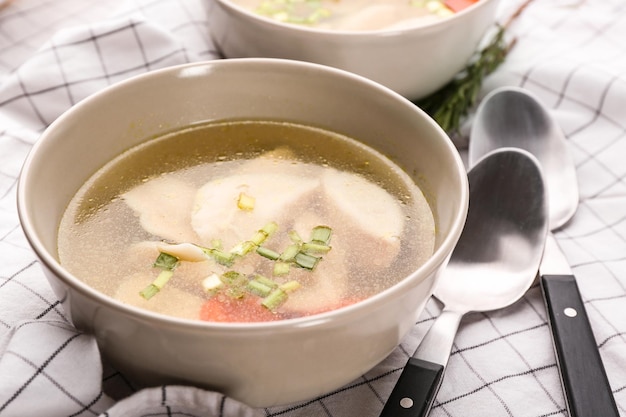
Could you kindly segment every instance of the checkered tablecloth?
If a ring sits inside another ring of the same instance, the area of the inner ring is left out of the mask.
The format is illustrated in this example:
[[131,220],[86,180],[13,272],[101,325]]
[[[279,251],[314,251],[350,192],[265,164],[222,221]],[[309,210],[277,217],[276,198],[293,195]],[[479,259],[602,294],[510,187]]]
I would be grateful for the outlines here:
[[[65,110],[87,96],[111,84],[146,71],[187,62],[220,58],[211,43],[208,23],[199,0],[0,0],[0,416],[192,416],[377,417],[409,355],[440,311],[439,303],[431,301],[409,335],[386,360],[345,387],[302,403],[266,409],[252,409],[218,393],[173,385],[138,391],[118,371],[101,362],[93,337],[74,330],[48,284],[20,229],[15,203],[18,174],[25,156],[42,131]],[[572,222],[556,234],[574,270],[621,415],[626,416],[626,161],[626,2],[622,0],[535,0],[507,31],[518,41],[504,65],[484,82],[482,94],[502,85],[526,87],[544,101],[564,130],[576,163],[582,202]],[[567,416],[540,289],[535,284],[519,302],[501,311],[466,315],[461,325],[443,383],[430,415],[434,417]],[[501,19],[517,8],[522,0],[502,0]]]

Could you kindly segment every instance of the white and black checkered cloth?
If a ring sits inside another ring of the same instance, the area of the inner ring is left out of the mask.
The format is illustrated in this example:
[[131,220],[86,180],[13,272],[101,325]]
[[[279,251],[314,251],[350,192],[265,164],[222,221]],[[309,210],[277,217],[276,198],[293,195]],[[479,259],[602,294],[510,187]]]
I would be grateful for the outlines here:
[[[343,388],[303,403],[265,409],[252,409],[218,393],[187,387],[168,386],[138,391],[120,373],[101,362],[93,337],[74,330],[48,284],[20,229],[15,203],[17,179],[23,160],[42,131],[65,110],[87,96],[111,84],[146,71],[187,62],[220,58],[211,42],[201,0],[0,0],[0,417],[17,416],[192,416],[377,417],[407,359],[441,308],[432,300],[410,334],[385,361]],[[535,0],[508,30],[518,41],[504,65],[485,81],[482,94],[502,85],[521,86],[533,92],[549,107],[565,133],[576,164],[582,201],[573,221],[556,235],[574,270],[621,415],[626,416],[626,6],[625,0]],[[519,302],[503,310],[485,314],[469,314],[463,319],[442,386],[430,415],[434,417],[532,417],[567,416],[540,289],[535,284]],[[506,18],[523,0],[502,0],[501,17]]]

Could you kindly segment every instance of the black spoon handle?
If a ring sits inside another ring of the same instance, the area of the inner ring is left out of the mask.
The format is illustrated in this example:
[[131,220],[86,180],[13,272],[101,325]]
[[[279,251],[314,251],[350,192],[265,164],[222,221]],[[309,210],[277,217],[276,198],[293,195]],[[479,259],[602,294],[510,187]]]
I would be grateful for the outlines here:
[[550,326],[553,336],[554,346],[570,417],[620,417],[588,318],[574,275],[543,275],[540,281],[547,308]]
[[423,417],[427,416],[441,384],[444,372],[444,366],[417,358],[411,357],[408,361],[379,417]]

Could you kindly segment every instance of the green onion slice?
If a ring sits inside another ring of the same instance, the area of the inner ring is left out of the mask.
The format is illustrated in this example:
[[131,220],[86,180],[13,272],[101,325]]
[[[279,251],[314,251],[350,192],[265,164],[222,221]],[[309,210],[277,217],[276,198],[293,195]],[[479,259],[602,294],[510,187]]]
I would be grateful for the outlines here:
[[169,280],[173,275],[173,270],[162,270],[154,281],[141,291],[140,294],[144,299],[148,300],[158,293]]
[[150,284],[140,292],[141,297],[142,297],[147,300],[151,299],[151,298],[157,294],[160,290],[159,288],[152,284]]
[[293,243],[293,244],[288,245],[285,249],[280,255],[279,259],[282,261],[287,262],[293,261],[296,255],[300,252],[301,248],[301,244],[297,243]]
[[258,254],[268,259],[273,260],[278,260],[281,255],[277,252],[271,249],[262,246],[258,246],[256,251]]
[[303,252],[299,252],[295,258],[295,264],[302,268],[312,271],[317,265],[321,258]]
[[162,252],[160,252],[158,256],[153,265],[153,267],[160,268],[164,270],[172,270],[178,265],[179,259],[172,255]]
[[271,288],[277,288],[278,284],[274,281],[262,275],[258,274],[254,277],[254,280],[259,282]]
[[217,262],[222,265],[230,267],[234,262],[236,256],[231,253],[226,252],[218,248],[201,248],[205,253],[213,258]]
[[269,286],[263,283],[256,280],[250,280],[247,285],[247,290],[253,294],[254,294],[261,297],[267,297],[272,291],[272,287]]
[[332,229],[327,226],[315,226],[312,230],[310,237],[310,241],[314,243],[318,243],[324,245],[329,245],[332,233]]
[[279,286],[281,287],[278,287],[287,293],[290,293],[300,288],[301,284],[297,281],[293,280],[285,283]]
[[321,254],[328,253],[331,249],[331,247],[327,245],[321,243],[311,242],[307,242],[309,243],[304,243],[302,246],[302,252],[309,254],[316,254],[314,253]]
[[288,298],[288,294],[300,288],[300,284],[294,280],[281,285],[277,288],[270,292],[263,300],[261,304],[265,307],[271,311],[275,310],[286,302]]
[[300,236],[295,230],[291,230],[288,234],[289,238],[291,239],[293,243],[300,244],[304,243],[303,242],[303,240]]
[[220,277],[223,283],[230,286],[242,286],[246,283],[247,279],[244,275],[236,271],[231,270],[223,273]]
[[277,288],[271,292],[268,296],[264,298],[261,304],[265,307],[271,311],[275,310],[283,304],[288,298],[287,294],[283,289]]
[[286,262],[278,261],[274,263],[273,274],[273,275],[278,276],[283,276],[289,274],[290,270],[290,264],[292,263]]

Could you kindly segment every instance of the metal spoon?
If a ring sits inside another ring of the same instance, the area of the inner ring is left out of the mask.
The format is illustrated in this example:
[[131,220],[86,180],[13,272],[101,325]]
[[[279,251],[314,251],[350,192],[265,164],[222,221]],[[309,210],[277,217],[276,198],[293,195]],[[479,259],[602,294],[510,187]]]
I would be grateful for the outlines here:
[[[384,417],[427,416],[438,391],[462,315],[472,311],[487,311],[505,307],[519,299],[527,290],[535,279],[547,232],[547,207],[541,170],[535,158],[527,152],[517,149],[503,149],[490,154],[480,161],[468,174],[470,189],[470,206],[465,227],[448,265],[439,280],[435,295],[445,306],[441,314],[436,320],[403,370],[380,416]],[[511,183],[519,184],[512,188]]]
[[[468,159],[471,164],[483,155],[500,147],[516,147],[526,149],[535,155],[540,162],[544,171],[548,192],[551,230],[557,230],[569,221],[577,209],[578,193],[576,172],[568,151],[564,135],[546,109],[536,97],[522,89],[513,87],[506,87],[494,91],[485,98],[479,107],[472,128]],[[554,237],[549,234],[540,268],[541,284],[548,312],[548,316],[567,404],[570,417],[619,417],[618,412],[590,324],[573,274]],[[519,186],[511,184],[512,189]]]

